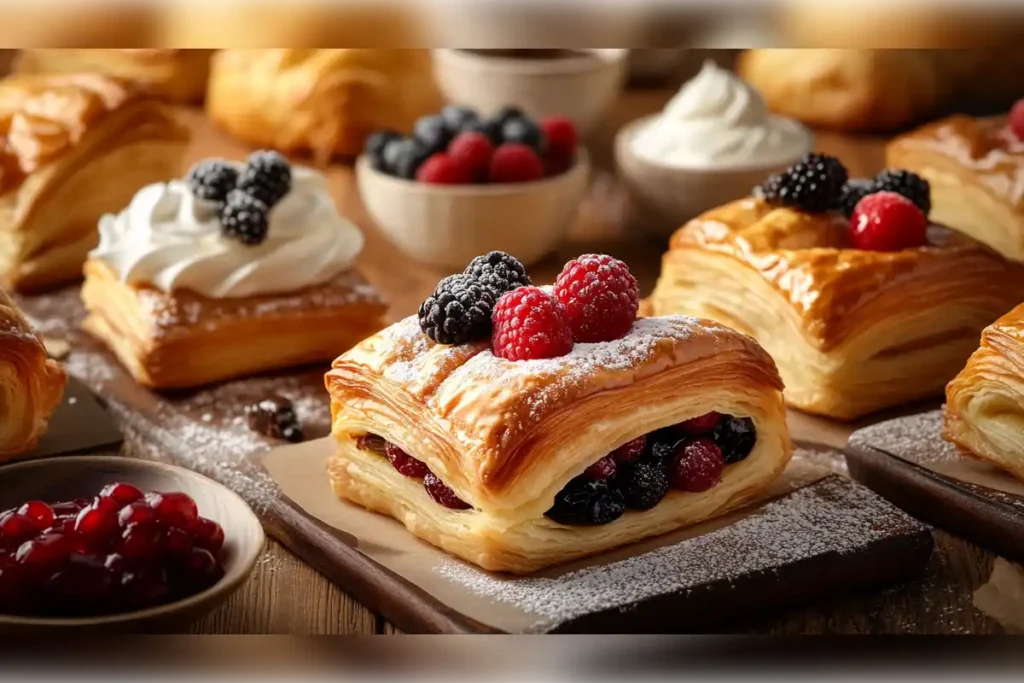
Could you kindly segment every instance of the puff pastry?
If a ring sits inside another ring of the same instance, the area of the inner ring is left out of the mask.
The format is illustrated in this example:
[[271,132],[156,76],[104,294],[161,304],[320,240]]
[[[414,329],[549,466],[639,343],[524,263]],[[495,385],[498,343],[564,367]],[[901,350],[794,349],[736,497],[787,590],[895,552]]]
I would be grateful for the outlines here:
[[[511,362],[495,356],[486,343],[446,346],[434,344],[421,332],[415,315],[389,327],[338,358],[327,376],[337,450],[327,463],[330,480],[338,496],[397,519],[415,535],[485,569],[521,574],[607,550],[708,519],[746,502],[784,470],[791,453],[779,376],[770,357],[751,338],[714,323],[679,316],[639,319],[626,337],[612,343],[578,344],[567,357]],[[629,510],[608,524],[583,526],[558,523],[546,515],[561,490],[621,444],[711,411],[752,419],[757,438],[747,458],[726,466],[719,484],[699,494],[673,490],[647,511]],[[373,434],[413,455],[466,505],[458,511],[436,503],[418,479],[403,476],[380,454],[362,445]]]
[[0,416],[0,463],[31,451],[45,432],[52,414],[62,399],[67,379],[66,370],[56,361],[48,358],[41,339],[33,332],[23,314],[5,291],[0,288]]
[[0,81],[0,279],[5,285],[20,291],[37,290],[79,278],[87,253],[97,242],[96,224],[102,214],[122,207],[142,185],[176,175],[189,135],[166,107],[123,82],[96,74],[13,76]]
[[265,49],[261,50],[223,50],[213,57],[207,103],[208,114],[228,131],[249,143],[289,151],[311,151],[321,159],[337,156],[353,157],[362,152],[365,137],[376,130],[388,128],[407,133],[417,118],[441,107],[440,95],[434,84],[429,52],[421,50],[321,49]]
[[1005,117],[979,118],[956,115],[928,125],[892,140],[886,148],[887,164],[914,171],[929,181],[931,189],[933,219],[969,235],[1015,261],[1024,261],[1024,143],[1010,130]]
[[715,208],[677,230],[663,259],[662,272],[646,307],[655,315],[682,313],[714,319],[748,333],[760,341],[774,358],[786,385],[786,402],[797,408],[834,418],[852,419],[880,409],[939,394],[974,349],[981,330],[1024,297],[1024,270],[969,238],[937,225],[929,227],[929,245],[892,253],[847,249],[847,220],[838,214],[809,214],[790,208],[774,208],[758,197],[749,197]]
[[15,67],[16,72],[49,74],[60,73],[98,73],[123,79],[132,83],[162,99],[176,103],[193,103],[201,101],[205,93],[212,50],[156,49],[30,49],[21,51]]
[[1024,481],[1024,304],[1020,304],[983,331],[979,347],[970,358],[962,371],[946,387],[945,425],[943,436],[975,456],[989,461]]

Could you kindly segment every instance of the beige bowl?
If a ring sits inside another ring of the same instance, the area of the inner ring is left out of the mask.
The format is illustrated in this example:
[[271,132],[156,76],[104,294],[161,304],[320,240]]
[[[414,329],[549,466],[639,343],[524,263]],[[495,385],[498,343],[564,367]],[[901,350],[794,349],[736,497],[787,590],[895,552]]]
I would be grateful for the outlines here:
[[633,121],[616,134],[614,150],[618,174],[628,191],[630,199],[630,224],[648,231],[660,237],[667,237],[689,220],[708,210],[748,195],[771,174],[783,170],[797,161],[812,149],[813,136],[807,130],[807,145],[794,153],[791,158],[769,164],[738,166],[714,169],[702,168],[682,168],[656,163],[633,152],[632,141],[636,133],[657,115],[653,115]]
[[523,58],[492,56],[456,49],[434,50],[435,77],[442,92],[450,102],[472,108],[484,116],[492,114],[503,106],[516,105],[535,118],[551,115],[565,116],[573,120],[582,136],[591,131],[605,114],[620,92],[627,74],[627,49],[599,49],[582,51],[576,56],[545,58]]
[[580,148],[575,165],[562,174],[534,182],[514,184],[453,186],[430,185],[389,176],[374,169],[365,156],[358,158],[356,165],[358,187],[364,206],[381,231],[404,253],[413,259],[438,268],[461,271],[473,257],[494,250],[505,251],[529,266],[560,246],[587,189],[589,162],[586,152]]
[[13,634],[90,632],[119,633],[181,631],[222,603],[241,586],[251,573],[264,544],[264,535],[260,522],[245,502],[231,490],[212,480],[190,470],[166,464],[118,456],[65,456],[24,462],[0,467],[0,509],[8,509],[31,499],[50,501],[92,497],[106,484],[120,481],[132,484],[143,490],[182,491],[196,500],[200,515],[216,521],[224,528],[225,541],[221,560],[226,573],[218,583],[203,592],[172,603],[134,612],[83,618],[40,618],[0,615],[0,633]]

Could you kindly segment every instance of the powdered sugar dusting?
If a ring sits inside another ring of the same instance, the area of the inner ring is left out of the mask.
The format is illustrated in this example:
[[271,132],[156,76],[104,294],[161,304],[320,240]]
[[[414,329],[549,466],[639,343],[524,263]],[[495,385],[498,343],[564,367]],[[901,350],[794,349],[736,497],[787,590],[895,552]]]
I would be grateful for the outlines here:
[[850,446],[875,448],[890,452],[915,462],[924,463],[947,462],[962,459],[956,447],[942,438],[943,418],[941,409],[905,417],[897,418],[878,423],[856,431],[850,437]]

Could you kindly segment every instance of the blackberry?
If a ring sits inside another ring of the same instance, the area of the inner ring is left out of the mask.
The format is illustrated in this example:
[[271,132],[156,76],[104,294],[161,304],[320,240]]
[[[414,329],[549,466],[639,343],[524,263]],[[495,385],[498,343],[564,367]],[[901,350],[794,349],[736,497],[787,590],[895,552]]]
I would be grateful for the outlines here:
[[839,210],[847,217],[852,216],[853,211],[860,199],[874,191],[873,185],[873,181],[869,179],[851,179],[845,185],[842,192],[839,203]]
[[187,180],[191,193],[197,198],[222,204],[225,200],[228,193],[235,187],[238,176],[238,170],[225,161],[213,159],[200,162],[194,165],[188,173]]
[[539,153],[543,152],[544,142],[544,135],[536,123],[525,117],[510,119],[504,122],[501,128],[501,138],[503,143],[512,143],[525,144]]
[[415,178],[416,172],[429,155],[428,151],[416,140],[409,138],[399,138],[386,143],[383,154],[384,167],[386,172],[397,177],[410,180]]
[[491,331],[491,316],[494,300],[489,290],[469,275],[460,274],[447,277],[440,281],[432,295],[423,301],[419,308],[418,316],[421,329],[432,340],[441,344],[460,344],[489,338]]
[[245,407],[245,411],[250,428],[259,433],[272,438],[286,440],[293,443],[302,442],[304,436],[292,403],[288,399],[275,395]]
[[452,105],[448,105],[441,110],[440,115],[444,121],[449,132],[452,137],[464,131],[465,127],[477,122],[479,120],[476,112],[471,108]]
[[480,284],[490,291],[495,301],[504,293],[522,286],[527,286],[532,284],[523,264],[509,254],[499,251],[493,251],[487,254],[474,258],[463,273],[471,276]]
[[276,151],[264,151],[255,152],[249,156],[247,164],[238,177],[237,188],[256,198],[269,208],[273,206],[290,191],[292,178],[290,165],[285,157]]
[[232,190],[227,196],[226,202],[220,213],[221,231],[227,236],[238,240],[245,244],[253,246],[261,243],[266,239],[269,225],[268,215],[269,211],[268,207],[258,199],[241,190]]
[[889,191],[898,193],[911,201],[927,216],[931,209],[930,186],[927,180],[912,172],[898,169],[885,169],[875,177],[872,192]]
[[776,177],[772,177],[759,189],[762,196],[772,204],[795,207],[811,213],[822,213],[839,207],[839,201],[848,177],[846,169],[836,158],[824,154],[809,153],[800,161]]
[[388,143],[394,140],[402,138],[400,134],[392,130],[382,130],[372,134],[367,138],[365,146],[365,152],[370,162],[372,167],[379,171],[387,172],[386,166],[384,162],[384,150]]
[[591,481],[578,477],[569,482],[564,489],[557,494],[554,505],[544,514],[554,521],[566,525],[601,525],[609,523],[621,516],[625,510],[625,502],[621,492],[609,486],[606,481]]
[[441,115],[423,116],[415,122],[413,133],[414,137],[427,151],[427,156],[445,151],[453,136],[444,119]]
[[753,421],[749,418],[739,418],[731,416],[725,416],[715,428],[711,434],[711,438],[721,451],[725,464],[733,464],[741,461],[748,457],[753,449],[757,439],[757,433]]
[[682,447],[687,438],[669,427],[652,435],[653,442],[650,451],[650,459],[654,462],[666,467],[672,462],[676,454]]
[[665,496],[669,490],[670,483],[664,467],[651,460],[642,460],[622,472],[616,480],[616,484],[622,493],[627,506],[637,510],[648,510],[656,506]]
[[486,133],[496,147],[504,142],[503,133],[505,124],[513,120],[525,118],[526,114],[516,106],[507,106],[501,108],[484,122]]

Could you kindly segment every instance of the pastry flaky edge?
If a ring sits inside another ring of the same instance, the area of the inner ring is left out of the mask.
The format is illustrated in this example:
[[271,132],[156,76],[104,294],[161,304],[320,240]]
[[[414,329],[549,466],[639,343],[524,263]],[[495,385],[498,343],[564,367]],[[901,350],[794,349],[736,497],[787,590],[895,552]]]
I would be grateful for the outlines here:
[[[389,327],[336,359],[325,380],[331,398],[332,430],[338,449],[326,464],[330,481],[339,497],[394,518],[421,539],[487,570],[524,574],[698,523],[748,502],[782,473],[791,456],[781,382],[772,359],[753,339],[716,323],[677,316],[640,319],[624,340],[598,344],[578,344],[568,357],[512,363],[494,356],[487,345],[437,346],[422,334],[414,316]],[[705,493],[670,492],[657,506],[646,512],[631,511],[603,526],[563,526],[544,516],[559,491],[573,478],[615,448],[635,438],[713,410],[753,419],[759,438],[750,457],[725,469],[721,483]],[[472,509],[456,511],[441,506],[430,498],[420,481],[401,476],[382,455],[357,448],[356,438],[369,433],[381,436],[422,461]]]
[[340,349],[346,349],[383,327],[387,305],[378,294],[354,269],[345,272],[328,282],[293,292],[236,298],[213,299],[185,290],[166,293],[149,286],[124,283],[103,261],[92,259],[86,262],[82,299],[88,314],[81,326],[109,347],[140,385],[158,389],[192,388],[258,373],[332,360]]
[[887,166],[913,171],[927,180],[931,189],[932,219],[965,233],[1013,260],[1024,262],[1024,190],[1019,179],[1024,172],[1024,142],[1017,140],[1008,128],[1005,117],[979,118],[956,115],[929,124],[893,139],[886,147]]
[[1019,479],[1024,480],[1024,304],[1020,304],[983,331],[979,347],[959,374],[947,385],[943,437],[970,453],[1003,469]]
[[20,292],[37,291],[80,279],[87,254],[98,242],[98,220],[104,213],[120,211],[140,187],[177,176],[190,135],[168,106],[127,83],[97,74],[69,74],[65,75],[17,75],[0,80],[0,132],[4,146],[0,153],[0,280],[4,286]]
[[8,461],[31,452],[47,429],[52,415],[62,399],[67,380],[67,373],[61,364],[48,357],[41,339],[31,328],[27,320],[7,292],[0,288],[0,416],[0,462]]
[[786,386],[785,395],[790,406],[831,418],[850,420],[887,408],[939,395],[976,347],[982,329],[1024,298],[1024,266],[1008,261],[970,238],[934,225],[929,232],[936,245],[893,252],[878,252],[832,247],[842,243],[848,227],[846,219],[833,214],[810,214],[787,208],[773,208],[753,196],[713,209],[687,223],[671,237],[658,281],[643,310],[650,315],[685,314],[713,319],[754,336],[775,359]]

